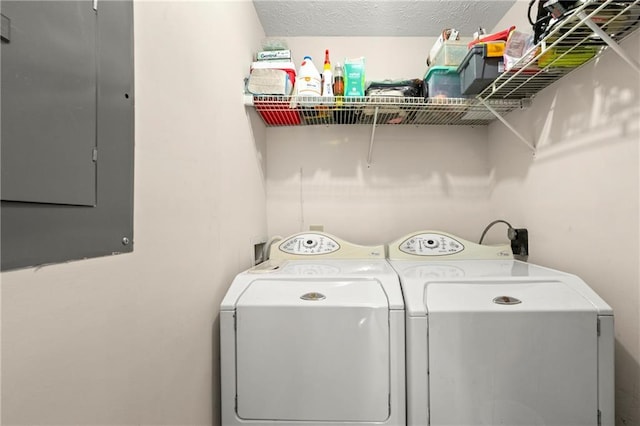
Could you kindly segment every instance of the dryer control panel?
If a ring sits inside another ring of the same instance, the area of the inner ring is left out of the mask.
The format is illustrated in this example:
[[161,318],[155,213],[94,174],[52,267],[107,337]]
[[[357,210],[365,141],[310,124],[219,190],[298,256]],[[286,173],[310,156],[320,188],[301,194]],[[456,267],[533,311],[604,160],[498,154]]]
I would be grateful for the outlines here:
[[279,249],[286,253],[293,254],[325,254],[334,252],[340,249],[340,245],[338,242],[326,235],[311,233],[304,234],[299,234],[286,240],[279,245]]
[[270,260],[284,260],[307,259],[311,258],[320,259],[330,258],[337,259],[385,259],[385,253],[384,245],[364,246],[351,243],[329,234],[322,232],[302,232],[285,238],[272,244],[270,250]]
[[433,256],[448,255],[460,252],[465,248],[461,242],[451,237],[442,234],[430,233],[423,233],[421,234],[413,235],[400,244],[399,248],[402,252],[422,256]]
[[513,259],[510,244],[490,245],[480,245],[441,231],[425,230],[408,234],[389,244],[388,249],[388,259],[393,260],[415,260],[426,261],[459,260],[473,259],[478,260],[503,259]]

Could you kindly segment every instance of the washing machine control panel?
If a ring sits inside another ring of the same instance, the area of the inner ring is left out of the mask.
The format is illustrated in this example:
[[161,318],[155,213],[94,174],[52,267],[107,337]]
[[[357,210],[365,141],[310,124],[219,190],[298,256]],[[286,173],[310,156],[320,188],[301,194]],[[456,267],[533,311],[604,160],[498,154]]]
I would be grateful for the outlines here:
[[399,248],[402,252],[414,255],[425,256],[432,256],[449,255],[458,253],[464,250],[464,246],[460,241],[445,235],[434,233],[425,233],[412,236],[400,244]]
[[309,255],[326,254],[338,251],[340,248],[340,243],[325,235],[312,233],[307,234],[299,234],[282,242],[279,246],[280,250],[286,253],[296,255]]

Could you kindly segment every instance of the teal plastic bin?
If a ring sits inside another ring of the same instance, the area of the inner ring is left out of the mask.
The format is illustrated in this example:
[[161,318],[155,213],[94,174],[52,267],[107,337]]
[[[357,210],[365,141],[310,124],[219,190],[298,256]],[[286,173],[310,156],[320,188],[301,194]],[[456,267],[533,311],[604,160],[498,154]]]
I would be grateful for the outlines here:
[[457,67],[443,66],[431,66],[428,70],[424,78],[425,84],[425,98],[461,98],[461,87],[460,76],[457,72]]

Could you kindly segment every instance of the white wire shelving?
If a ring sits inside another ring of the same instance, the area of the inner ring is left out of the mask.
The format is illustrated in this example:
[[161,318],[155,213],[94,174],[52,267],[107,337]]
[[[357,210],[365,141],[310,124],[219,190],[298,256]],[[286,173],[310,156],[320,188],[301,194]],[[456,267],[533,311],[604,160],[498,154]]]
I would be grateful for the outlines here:
[[510,71],[502,74],[477,97],[484,99],[516,99],[531,98],[543,89],[599,55],[606,48],[613,49],[640,74],[640,66],[619,47],[618,43],[640,27],[640,0],[606,0],[608,1],[592,0],[584,3],[572,11],[566,18],[554,25],[541,42],[512,67]]
[[245,96],[245,104],[254,107],[267,126],[340,125],[372,125],[368,163],[371,164],[371,154],[376,127],[382,125],[458,125],[469,126],[486,125],[496,120],[500,121],[535,153],[536,147],[511,126],[504,116],[513,110],[526,107],[537,93],[571,72],[596,58],[606,49],[612,49],[640,75],[640,65],[617,44],[640,27],[640,0],[585,0],[552,26],[547,35],[508,71],[502,74],[482,92],[473,98],[441,98],[381,97],[377,96],[333,98],[285,96]]
[[[258,112],[267,126],[326,125],[338,124],[391,125],[485,125],[496,119],[480,100],[460,98],[384,97],[379,96],[357,97],[345,97],[336,101],[335,98],[286,96],[253,96],[250,101]],[[504,114],[522,106],[522,101],[515,99],[487,101],[493,108]]]

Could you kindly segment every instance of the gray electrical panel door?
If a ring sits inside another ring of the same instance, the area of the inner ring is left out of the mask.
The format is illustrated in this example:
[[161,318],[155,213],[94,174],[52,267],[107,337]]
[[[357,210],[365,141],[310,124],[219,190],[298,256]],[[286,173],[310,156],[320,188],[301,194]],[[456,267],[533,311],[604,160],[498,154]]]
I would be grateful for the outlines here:
[[[2,111],[2,199],[0,203],[0,270],[6,270],[129,252],[133,251],[134,102],[133,0],[101,1],[94,6],[92,1],[49,0],[37,2],[29,0],[10,1],[0,0],[1,25]],[[98,146],[97,158],[92,154]]]
[[2,20],[8,20],[10,31],[3,35],[1,58],[2,93],[1,100],[1,200],[91,206],[96,204],[96,35],[96,13],[91,0],[73,1],[3,1],[1,5]]

